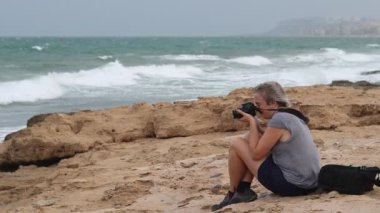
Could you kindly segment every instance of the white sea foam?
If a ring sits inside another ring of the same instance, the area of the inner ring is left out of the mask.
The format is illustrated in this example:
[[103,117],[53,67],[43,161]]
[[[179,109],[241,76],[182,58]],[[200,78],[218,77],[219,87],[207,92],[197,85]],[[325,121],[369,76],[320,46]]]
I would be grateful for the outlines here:
[[200,75],[204,72],[201,69],[193,66],[180,66],[172,64],[170,65],[163,65],[159,66],[155,65],[147,66],[142,66],[132,67],[132,70],[135,74],[142,75],[150,77],[155,77],[174,78],[182,79],[186,78],[190,78],[194,76]]
[[57,82],[61,86],[68,88],[75,86],[100,87],[125,86],[135,84],[138,77],[126,67],[116,60],[115,62],[111,62],[103,66],[94,69],[88,70],[82,70],[78,72],[68,73],[50,73],[46,76]]
[[371,61],[372,59],[370,55],[355,53],[347,53],[344,51],[340,49],[334,48],[322,48],[325,52],[321,55],[325,57],[324,58],[328,59],[332,59],[344,61],[349,62],[364,62]]
[[38,51],[43,51],[41,50],[45,49],[45,47],[36,45],[34,46],[33,46],[30,48],[34,49]]
[[271,73],[271,78],[282,83],[286,86],[304,86],[320,84],[328,84],[335,80],[343,80],[354,81],[352,82],[363,80],[371,82],[380,82],[380,76],[364,76],[360,74],[363,70],[372,70],[376,65],[367,67],[362,65],[352,66],[348,67],[336,66],[330,66],[332,67],[317,65],[306,67],[296,67],[289,69],[283,69],[276,73]]
[[323,60],[321,56],[320,58],[320,54],[299,54],[301,55],[291,56],[287,58],[286,57],[286,62],[289,63],[307,62],[319,62]]
[[171,64],[167,65],[155,65],[128,67],[123,66],[120,62],[116,61],[94,69],[88,70],[83,70],[76,72],[68,72],[62,73],[54,72],[41,76],[24,80],[0,83],[0,104],[3,105],[9,104],[15,102],[34,102],[38,100],[52,99],[60,97],[71,91],[79,92],[81,87],[90,87],[85,91],[98,90],[105,87],[109,88],[132,85],[137,83],[138,80],[145,77],[152,78],[171,79],[179,78],[177,79],[189,78],[204,73],[201,69],[191,66],[181,66]]
[[262,56],[248,56],[246,57],[241,57],[230,59],[227,61],[234,62],[248,65],[257,66],[269,65],[273,63],[267,58]]
[[99,59],[104,60],[113,59],[113,56],[111,55],[104,55],[102,56],[98,56]]
[[15,102],[33,102],[42,99],[51,99],[56,98],[61,96],[65,93],[64,88],[58,84],[55,79],[53,79],[48,76],[44,76],[40,77],[18,81],[6,82],[0,83],[0,104],[4,105],[9,104]]
[[186,61],[205,61],[210,60],[208,61],[218,60],[222,60],[219,56],[211,55],[194,55],[183,54],[179,55],[166,55],[160,56],[160,58],[168,60]]
[[321,63],[328,64],[326,63],[338,64],[342,64],[347,62],[351,63],[360,62],[366,62],[375,61],[379,59],[380,55],[374,55],[358,53],[348,53],[340,49],[334,48],[322,48],[322,52],[313,53],[301,54],[294,56],[289,56],[286,60],[287,63],[300,63],[304,62],[317,63]]
[[380,44],[374,43],[370,43],[372,44],[367,44],[366,46],[371,48],[375,48],[380,47]]

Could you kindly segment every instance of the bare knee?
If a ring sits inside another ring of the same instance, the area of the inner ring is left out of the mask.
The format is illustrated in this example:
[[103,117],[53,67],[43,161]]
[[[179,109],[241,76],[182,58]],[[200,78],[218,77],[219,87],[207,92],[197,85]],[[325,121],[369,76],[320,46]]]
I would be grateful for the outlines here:
[[232,141],[231,139],[230,146],[230,150],[237,150],[239,147],[244,146],[249,143],[248,142],[248,141],[241,137],[238,137],[234,138]]

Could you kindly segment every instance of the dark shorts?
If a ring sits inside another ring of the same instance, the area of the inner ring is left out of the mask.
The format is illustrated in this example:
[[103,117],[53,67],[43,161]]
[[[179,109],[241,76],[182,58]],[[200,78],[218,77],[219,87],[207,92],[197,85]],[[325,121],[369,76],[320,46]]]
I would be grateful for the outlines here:
[[259,168],[258,173],[258,181],[266,188],[276,194],[278,194],[282,196],[294,196],[305,195],[315,191],[316,189],[317,188],[309,189],[304,189],[297,186],[291,183],[290,183],[285,179],[283,174],[281,170],[278,165],[277,165],[273,162],[272,155],[269,155]]

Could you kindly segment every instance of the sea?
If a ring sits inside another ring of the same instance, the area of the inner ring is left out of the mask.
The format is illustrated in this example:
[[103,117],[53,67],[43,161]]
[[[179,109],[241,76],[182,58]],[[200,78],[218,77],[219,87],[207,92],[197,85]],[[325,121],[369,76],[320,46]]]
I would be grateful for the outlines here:
[[224,96],[234,89],[244,87],[252,87],[264,81],[277,81],[284,86],[301,86],[323,84],[328,84],[335,80],[344,80],[355,81],[364,80],[373,83],[380,83],[380,72],[375,72],[371,75],[365,75],[364,72],[380,70],[380,38],[324,38],[258,37],[242,36],[244,37],[107,37],[103,38],[93,37],[0,37],[0,144],[7,134],[26,127],[27,120],[37,114],[56,112],[73,112],[83,110],[95,110],[142,102],[154,103],[196,99],[201,96]]

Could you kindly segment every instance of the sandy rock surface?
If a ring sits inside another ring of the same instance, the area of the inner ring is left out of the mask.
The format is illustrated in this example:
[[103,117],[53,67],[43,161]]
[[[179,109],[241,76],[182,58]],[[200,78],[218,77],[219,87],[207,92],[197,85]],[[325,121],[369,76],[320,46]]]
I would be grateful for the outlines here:
[[[232,119],[231,110],[251,98],[252,90],[247,88],[233,91],[225,97],[203,97],[195,101],[171,103],[140,104],[96,111],[84,111],[73,113],[58,113],[36,116],[29,120],[27,128],[7,136],[6,140],[0,146],[0,212],[209,212],[211,205],[220,201],[228,189],[227,161],[229,142],[233,138],[246,133],[246,125]],[[322,164],[333,163],[359,165],[380,165],[380,87],[327,86],[304,87],[287,88],[287,93],[293,104],[309,117],[313,136],[321,155]],[[335,192],[314,194],[300,197],[280,197],[269,192],[255,180],[251,186],[259,195],[259,199],[253,202],[228,206],[219,212],[377,212],[380,207],[380,188],[361,196],[343,195]]]

